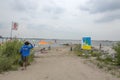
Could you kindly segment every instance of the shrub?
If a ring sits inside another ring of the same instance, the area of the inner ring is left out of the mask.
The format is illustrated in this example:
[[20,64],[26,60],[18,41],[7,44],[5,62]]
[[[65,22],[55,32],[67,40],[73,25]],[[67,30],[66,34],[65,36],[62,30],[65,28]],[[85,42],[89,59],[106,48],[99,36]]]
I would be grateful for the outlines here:
[[6,71],[13,68],[12,67],[11,65],[12,65],[11,59],[10,61],[8,58],[4,57],[0,57],[0,72]]
[[74,51],[78,56],[82,56],[83,54],[82,50],[81,49],[81,45],[76,45],[75,49],[74,47]]
[[94,51],[90,53],[92,57],[96,57],[100,56],[100,53],[98,52],[94,52]]
[[0,72],[5,71],[7,71],[13,69],[17,69],[18,64],[19,66],[19,61],[20,55],[19,50],[22,44],[23,43],[17,40],[10,40],[12,41],[8,41],[1,45],[0,48],[1,52],[0,50]]
[[[0,72],[11,70],[16,70],[20,64],[19,64],[21,56],[20,55],[19,51],[23,43],[21,41],[15,40],[11,40],[13,41],[8,41],[1,45],[0,48]],[[33,61],[33,52],[34,54],[33,50],[32,53],[29,57],[29,62]]]
[[90,55],[90,51],[83,50],[81,49],[81,45],[79,44],[80,45],[76,45],[76,47],[74,49],[75,53],[79,56],[81,56],[85,58],[89,58],[91,54]]
[[113,48],[116,52],[116,58],[115,56],[116,60],[115,58],[117,64],[120,65],[120,42],[118,42],[118,44],[117,42],[115,46],[113,46]]
[[104,65],[100,63],[97,63],[97,65],[101,70],[104,66]]

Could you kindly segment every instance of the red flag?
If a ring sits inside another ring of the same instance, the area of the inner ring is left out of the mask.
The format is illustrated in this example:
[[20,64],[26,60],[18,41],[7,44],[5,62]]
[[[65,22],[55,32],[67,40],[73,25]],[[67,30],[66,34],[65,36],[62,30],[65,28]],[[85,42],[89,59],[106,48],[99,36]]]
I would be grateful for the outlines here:
[[12,30],[17,30],[18,28],[18,23],[14,22],[12,24]]

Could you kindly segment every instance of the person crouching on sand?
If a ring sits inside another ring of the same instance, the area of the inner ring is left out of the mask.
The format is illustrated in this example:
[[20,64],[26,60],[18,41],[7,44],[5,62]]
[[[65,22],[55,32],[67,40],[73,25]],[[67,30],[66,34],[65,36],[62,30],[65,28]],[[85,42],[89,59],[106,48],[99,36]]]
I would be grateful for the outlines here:
[[22,67],[23,67],[22,70],[26,69],[26,67],[28,63],[28,57],[30,54],[30,49],[34,48],[33,47],[33,45],[27,41],[26,41],[23,46],[22,46],[20,50],[21,56],[23,62]]

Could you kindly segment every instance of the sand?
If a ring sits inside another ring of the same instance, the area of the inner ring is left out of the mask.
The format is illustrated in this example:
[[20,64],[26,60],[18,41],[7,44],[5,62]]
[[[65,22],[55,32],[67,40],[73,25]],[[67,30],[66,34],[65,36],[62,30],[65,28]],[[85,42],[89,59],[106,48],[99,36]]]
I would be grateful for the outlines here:
[[102,71],[96,67],[90,66],[84,63],[84,59],[78,57],[70,52],[70,48],[66,47],[63,47],[56,50],[57,49],[53,49],[50,51],[46,51],[49,53],[41,53],[37,52],[37,58],[35,58],[35,61],[29,66],[28,66],[27,70],[22,71],[22,70],[6,72],[4,74],[0,74],[0,80],[120,80],[120,78],[117,78],[108,73]]

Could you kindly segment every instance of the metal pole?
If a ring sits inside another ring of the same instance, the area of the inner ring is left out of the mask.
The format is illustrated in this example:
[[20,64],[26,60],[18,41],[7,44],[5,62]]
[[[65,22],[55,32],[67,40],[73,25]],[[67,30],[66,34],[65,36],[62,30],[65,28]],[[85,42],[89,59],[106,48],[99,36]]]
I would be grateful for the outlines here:
[[12,40],[12,31],[13,23],[12,21],[11,32],[10,37]]

